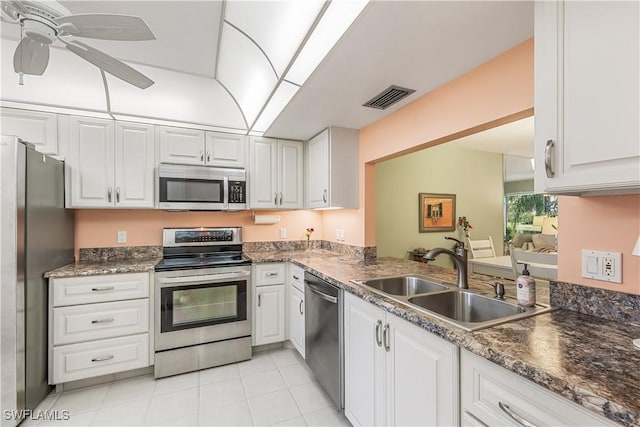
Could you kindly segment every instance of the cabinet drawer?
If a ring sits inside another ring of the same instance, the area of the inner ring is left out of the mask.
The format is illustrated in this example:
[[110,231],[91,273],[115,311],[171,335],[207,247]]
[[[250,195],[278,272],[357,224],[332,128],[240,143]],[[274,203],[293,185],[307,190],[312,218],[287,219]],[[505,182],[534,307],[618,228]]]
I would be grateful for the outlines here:
[[149,294],[149,273],[131,273],[129,274],[120,274],[53,279],[51,289],[52,301],[54,307],[80,304],[115,301],[129,299],[146,298]]
[[66,344],[149,332],[149,299],[144,299],[135,300],[53,308],[52,345]]
[[263,264],[255,264],[255,282],[256,286],[260,286],[278,284],[285,284],[285,263],[265,263]]
[[149,334],[145,334],[94,341],[85,343],[58,346],[53,348],[52,368],[50,374],[50,383],[55,384],[124,371],[149,366]]
[[613,422],[588,411],[580,406],[509,371],[466,351],[461,351],[461,410],[466,424],[477,425],[515,425],[519,424],[507,413],[511,412],[514,417],[523,419],[537,426],[614,426]]
[[304,269],[289,262],[288,267],[289,265],[288,275],[289,283],[304,294]]

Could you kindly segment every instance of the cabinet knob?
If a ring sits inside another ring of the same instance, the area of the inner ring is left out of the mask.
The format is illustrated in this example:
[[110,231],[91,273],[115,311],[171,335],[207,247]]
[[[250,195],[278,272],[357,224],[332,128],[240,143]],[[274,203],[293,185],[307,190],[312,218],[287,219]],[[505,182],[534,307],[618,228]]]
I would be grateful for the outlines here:
[[553,178],[555,175],[554,165],[555,161],[554,150],[555,146],[555,142],[552,140],[547,140],[545,148],[545,166],[546,176],[549,178]]

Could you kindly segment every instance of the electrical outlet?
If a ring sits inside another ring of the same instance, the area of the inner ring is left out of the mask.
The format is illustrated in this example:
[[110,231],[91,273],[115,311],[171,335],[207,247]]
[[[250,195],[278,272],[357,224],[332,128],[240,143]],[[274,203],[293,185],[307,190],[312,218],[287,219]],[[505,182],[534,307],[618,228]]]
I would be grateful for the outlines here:
[[335,237],[336,241],[340,241],[340,229],[336,229],[336,235]]
[[287,232],[286,228],[280,228],[280,238],[283,239],[287,238]]
[[621,253],[617,252],[598,251],[590,250],[582,250],[582,277],[609,282],[621,283],[622,272]]
[[118,231],[117,234],[117,243],[121,244],[126,243],[127,239],[127,232],[125,231]]

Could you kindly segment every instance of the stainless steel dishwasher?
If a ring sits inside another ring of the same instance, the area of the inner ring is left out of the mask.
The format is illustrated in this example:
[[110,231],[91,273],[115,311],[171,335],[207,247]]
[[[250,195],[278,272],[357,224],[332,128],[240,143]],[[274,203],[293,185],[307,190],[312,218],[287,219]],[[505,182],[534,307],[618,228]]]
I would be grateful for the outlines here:
[[318,382],[325,390],[341,411],[344,407],[344,366],[343,329],[342,290],[319,278],[305,271],[305,358],[307,364],[313,372]]

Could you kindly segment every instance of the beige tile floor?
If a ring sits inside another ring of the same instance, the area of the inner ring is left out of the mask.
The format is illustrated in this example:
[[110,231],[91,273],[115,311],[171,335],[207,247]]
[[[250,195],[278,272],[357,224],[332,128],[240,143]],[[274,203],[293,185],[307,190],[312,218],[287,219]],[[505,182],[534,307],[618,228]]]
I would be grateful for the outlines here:
[[39,406],[38,410],[58,411],[67,410],[71,413],[67,421],[25,420],[20,426],[243,426],[350,426],[348,420],[337,412],[331,400],[314,380],[313,375],[295,350],[287,348],[254,353],[252,360],[231,365],[156,380],[150,375],[115,382],[82,389],[50,394]]

